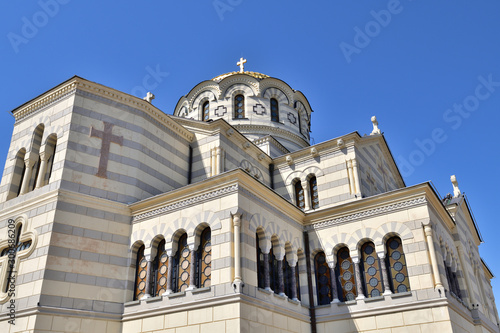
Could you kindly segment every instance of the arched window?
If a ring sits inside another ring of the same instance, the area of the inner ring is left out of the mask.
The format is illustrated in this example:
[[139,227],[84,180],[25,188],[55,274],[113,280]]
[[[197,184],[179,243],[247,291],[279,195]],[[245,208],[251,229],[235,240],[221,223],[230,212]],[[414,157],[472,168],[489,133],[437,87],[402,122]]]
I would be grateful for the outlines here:
[[44,179],[42,181],[42,186],[49,183],[52,173],[54,161],[56,147],[57,145],[57,137],[55,134],[51,134],[48,138],[46,144],[47,146],[45,150],[46,154],[50,154],[48,156],[47,163],[47,167],[45,175],[43,175]]
[[34,190],[36,186],[37,180],[39,176],[41,163],[41,159],[39,156],[38,160],[33,166],[32,172],[34,176],[33,179],[32,183],[30,184],[31,186],[30,190]]
[[372,242],[368,242],[363,245],[361,249],[362,253],[363,271],[363,276],[365,284],[366,296],[370,298],[371,297],[377,297],[382,295],[383,288],[382,284],[383,284],[380,272],[379,260],[376,252],[374,244]]
[[200,239],[200,245],[198,250],[197,281],[197,287],[201,288],[205,287],[209,287],[211,284],[211,231],[210,227],[206,227],[201,234]]
[[295,188],[295,194],[296,204],[301,210],[305,209],[305,202],[304,191],[300,180],[297,180],[294,186]]
[[271,106],[271,120],[277,122],[279,122],[279,106],[278,102],[275,98],[271,98],[270,102]]
[[260,248],[260,239],[258,233],[256,233],[256,240],[257,260],[257,265],[258,283],[258,287],[264,289],[265,287],[265,273],[264,275],[265,270],[264,265],[266,264],[264,258],[264,256]]
[[176,255],[177,273],[176,280],[176,292],[181,292],[188,288],[190,280],[191,251],[190,250],[187,243],[187,234],[185,233],[179,238],[178,245],[178,249]]
[[453,271],[451,267],[448,266],[445,261],[445,270],[448,283],[450,290],[451,293],[456,297],[460,299],[462,299],[461,292],[458,279],[456,272]]
[[16,155],[14,167],[11,184],[9,193],[8,198],[9,199],[19,196],[21,189],[26,169],[24,160],[26,151],[25,151],[24,147],[18,151]]
[[154,264],[154,271],[152,275],[156,277],[154,286],[153,291],[155,296],[161,296],[165,292],[167,288],[168,268],[168,255],[165,249],[165,240],[162,240],[158,246],[157,255]]
[[202,109],[203,121],[206,121],[210,120],[209,107],[209,101],[205,101],[203,104]]
[[144,251],[145,247],[143,244],[137,251],[136,266],[135,290],[134,293],[134,300],[138,300],[145,295],[146,287],[147,265],[147,261],[144,255]]
[[330,304],[332,300],[332,296],[331,279],[330,269],[326,261],[326,257],[324,252],[320,252],[315,256],[314,263],[315,261],[316,284],[317,296],[318,302],[317,300],[318,305]]
[[[296,298],[300,300],[300,289],[299,287],[300,285],[298,267],[297,263],[294,270],[289,264],[285,254],[283,261],[283,272],[284,280],[285,294],[290,298],[292,298],[293,292],[294,287],[296,291]],[[292,276],[295,275],[295,279]],[[294,286],[294,281],[295,280],[295,284]]]
[[276,257],[274,253],[272,246],[271,249],[269,253],[269,262],[270,272],[269,270],[270,278],[270,287],[275,293],[279,293],[279,284],[278,269],[278,265]]
[[349,250],[347,247],[340,248],[337,253],[337,265],[336,269],[341,291],[340,295],[341,301],[349,301],[354,300],[357,294],[356,289],[356,283],[355,278],[354,265],[350,256]]
[[320,208],[319,207],[319,201],[318,192],[317,181],[315,176],[314,176],[309,179],[309,190],[311,202],[311,208],[314,209]]
[[407,266],[401,240],[398,236],[391,238],[387,240],[386,244],[387,252],[387,260],[389,272],[391,286],[394,293],[398,293],[410,291],[409,280],[407,270]]
[[239,94],[240,95],[235,96],[234,101],[234,113],[233,117],[236,118],[240,119],[245,118],[245,100],[243,95]]

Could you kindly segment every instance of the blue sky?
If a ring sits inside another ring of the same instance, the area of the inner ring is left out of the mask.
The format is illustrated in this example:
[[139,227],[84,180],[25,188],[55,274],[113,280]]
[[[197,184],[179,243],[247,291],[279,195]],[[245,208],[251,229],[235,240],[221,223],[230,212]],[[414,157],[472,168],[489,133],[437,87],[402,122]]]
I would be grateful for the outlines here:
[[[152,91],[156,96],[154,104],[170,115],[179,98],[201,81],[238,69],[236,62],[242,56],[248,59],[245,69],[280,78],[306,95],[314,110],[312,121],[312,136],[317,143],[351,132],[369,133],[372,129],[370,117],[376,115],[394,156],[400,167],[407,186],[431,180],[442,195],[452,191],[449,175],[456,174],[461,190],[467,193],[485,243],[480,246],[481,254],[496,275],[500,277],[500,260],[496,254],[495,235],[500,233],[494,191],[499,184],[499,150],[494,141],[500,124],[500,1],[424,1],[420,0],[382,1],[259,1],[255,0],[179,1],[107,1],[43,0],[35,1],[6,1],[0,2],[0,102],[0,159],[4,159],[8,150],[13,121],[10,111],[25,102],[75,75],[142,97],[144,90]],[[500,282],[493,280],[496,297],[500,301]]]

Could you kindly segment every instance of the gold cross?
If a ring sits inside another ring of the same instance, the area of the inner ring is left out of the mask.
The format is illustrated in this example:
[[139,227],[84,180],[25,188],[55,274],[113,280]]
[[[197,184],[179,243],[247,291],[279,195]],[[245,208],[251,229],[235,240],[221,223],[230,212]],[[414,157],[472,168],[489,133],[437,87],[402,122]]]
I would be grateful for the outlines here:
[[244,71],[244,64],[248,61],[242,57],[241,57],[239,62],[237,62],[237,64],[240,68],[240,73],[243,73]]

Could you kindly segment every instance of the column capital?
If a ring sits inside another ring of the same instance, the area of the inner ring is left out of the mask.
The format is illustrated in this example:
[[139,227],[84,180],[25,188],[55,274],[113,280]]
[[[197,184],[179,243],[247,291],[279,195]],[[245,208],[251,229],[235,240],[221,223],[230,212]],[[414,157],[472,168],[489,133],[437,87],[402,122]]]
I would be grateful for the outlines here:
[[234,226],[236,226],[240,227],[241,225],[241,214],[239,213],[235,213],[237,214],[232,214],[232,221]]

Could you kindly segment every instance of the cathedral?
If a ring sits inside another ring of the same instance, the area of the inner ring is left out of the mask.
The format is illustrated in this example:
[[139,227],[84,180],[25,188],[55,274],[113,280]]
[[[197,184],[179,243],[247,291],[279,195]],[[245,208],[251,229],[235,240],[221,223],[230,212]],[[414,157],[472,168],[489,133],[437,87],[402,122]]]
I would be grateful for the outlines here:
[[406,186],[375,117],[366,120],[372,133],[362,136],[356,131],[316,144],[310,145],[311,106],[305,95],[278,78],[246,70],[243,57],[238,70],[200,82],[179,100],[171,115],[155,107],[151,92],[143,99],[75,76],[11,111],[15,121],[0,188],[0,332],[144,332],[195,333],[272,332],[322,333],[333,332],[500,332],[497,310],[490,281],[494,276],[478,252],[482,238],[465,194],[460,191],[456,177],[451,175],[450,194],[441,198],[430,182]]

